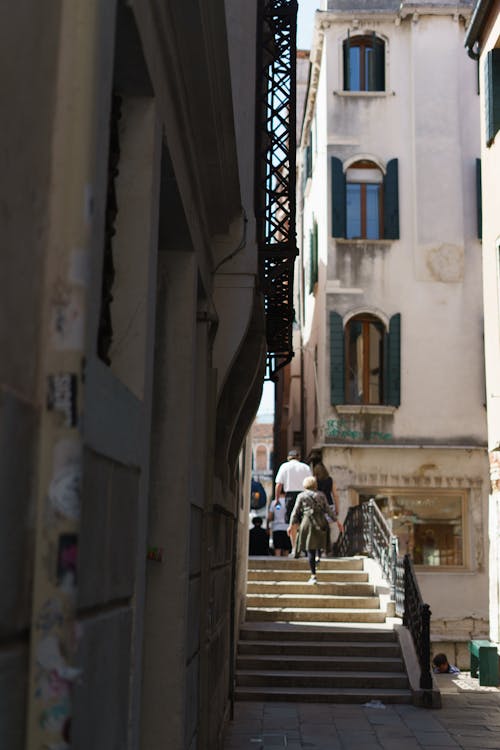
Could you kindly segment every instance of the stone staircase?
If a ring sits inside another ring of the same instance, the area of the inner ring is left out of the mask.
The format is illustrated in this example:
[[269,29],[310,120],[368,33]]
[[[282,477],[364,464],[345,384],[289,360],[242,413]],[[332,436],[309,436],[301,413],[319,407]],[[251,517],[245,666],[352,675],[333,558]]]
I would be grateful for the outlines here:
[[412,697],[396,633],[385,619],[393,613],[383,608],[362,558],[324,559],[318,568],[316,585],[307,584],[309,573],[307,561],[287,558],[249,558],[246,621],[240,632],[236,669],[236,700],[271,700],[352,703],[363,703],[375,700],[385,703],[412,703]]

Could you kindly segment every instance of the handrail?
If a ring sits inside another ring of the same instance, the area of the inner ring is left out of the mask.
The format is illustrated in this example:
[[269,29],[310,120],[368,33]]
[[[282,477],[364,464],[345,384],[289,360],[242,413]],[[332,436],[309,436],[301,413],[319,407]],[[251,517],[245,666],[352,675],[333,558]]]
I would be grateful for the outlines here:
[[334,546],[335,553],[339,556],[366,555],[376,560],[381,567],[384,576],[391,586],[391,595],[395,603],[396,614],[401,617],[412,636],[420,666],[420,687],[424,690],[432,689],[432,678],[430,670],[430,622],[431,612],[428,604],[423,602],[412,562],[409,556],[399,557],[397,537],[393,534],[375,500],[372,498],[367,502],[349,508],[344,524],[343,531]]

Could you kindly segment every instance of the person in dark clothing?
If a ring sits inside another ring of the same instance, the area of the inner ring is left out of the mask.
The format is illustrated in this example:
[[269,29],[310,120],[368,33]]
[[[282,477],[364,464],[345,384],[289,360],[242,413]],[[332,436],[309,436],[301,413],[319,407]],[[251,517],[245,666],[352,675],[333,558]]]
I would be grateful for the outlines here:
[[249,533],[249,556],[256,556],[269,555],[269,539],[268,534],[265,529],[262,528],[262,518],[255,516],[252,520],[254,527]]

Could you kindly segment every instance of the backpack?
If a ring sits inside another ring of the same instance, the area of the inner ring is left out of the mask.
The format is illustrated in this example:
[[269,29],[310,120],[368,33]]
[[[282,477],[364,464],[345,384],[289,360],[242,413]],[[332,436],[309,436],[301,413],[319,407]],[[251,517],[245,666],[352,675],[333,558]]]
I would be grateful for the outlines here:
[[257,510],[265,507],[267,502],[267,497],[264,489],[261,483],[256,481],[252,480],[251,489],[251,495],[250,506],[252,510]]

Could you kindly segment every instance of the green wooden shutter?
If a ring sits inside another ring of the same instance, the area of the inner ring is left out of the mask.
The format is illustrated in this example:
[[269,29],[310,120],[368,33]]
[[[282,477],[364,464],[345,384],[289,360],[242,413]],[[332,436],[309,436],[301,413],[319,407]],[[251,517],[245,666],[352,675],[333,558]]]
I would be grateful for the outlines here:
[[398,185],[398,159],[391,159],[387,165],[387,170],[384,179],[384,229],[383,236],[387,239],[399,239],[400,235],[399,226],[399,208]]
[[332,236],[344,238],[346,233],[346,183],[341,160],[336,157],[332,157],[331,161],[332,181]]
[[485,76],[485,111],[486,133],[486,140],[488,147],[491,143],[500,127],[500,48],[496,48],[489,51],[486,56],[484,72]]
[[312,233],[310,231],[310,271],[309,292],[314,293],[314,286],[318,280],[318,229],[317,222],[314,221]]
[[331,394],[331,402],[333,405],[345,403],[345,391],[344,391],[345,377],[344,334],[342,316],[336,312],[330,312],[330,372]]
[[349,92],[350,88],[350,33],[348,30],[348,35],[346,40],[344,41],[343,46],[344,80],[344,90]]
[[374,90],[379,91],[385,91],[385,44],[382,39],[375,38],[374,49],[374,68],[375,72],[374,81]]
[[477,235],[479,239],[482,239],[482,195],[481,172],[481,159],[477,158],[476,161],[476,198],[477,220]]
[[387,403],[396,407],[400,405],[401,358],[400,351],[401,325],[401,316],[399,313],[392,316],[389,322],[389,332],[387,344],[387,370],[386,375],[387,387],[386,391],[387,395]]

